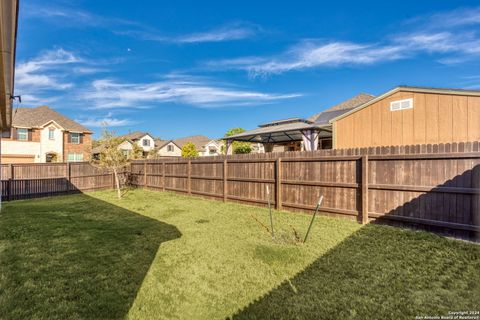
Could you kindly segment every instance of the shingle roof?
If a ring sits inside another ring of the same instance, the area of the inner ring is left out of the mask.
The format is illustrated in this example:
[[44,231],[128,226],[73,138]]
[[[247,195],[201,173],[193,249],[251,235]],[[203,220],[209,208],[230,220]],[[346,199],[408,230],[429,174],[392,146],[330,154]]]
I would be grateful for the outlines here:
[[[369,101],[375,98],[375,96],[365,93],[361,93],[357,95],[330,108],[326,110],[312,116],[307,120],[314,122],[321,119],[323,114],[328,112],[337,111],[335,115],[331,114],[330,120],[338,116]],[[344,109],[344,112],[340,111]],[[327,115],[324,115],[324,119],[325,117]]]
[[70,119],[56,111],[52,109],[47,106],[41,106],[36,108],[19,108],[14,112],[13,119],[12,123],[14,127],[26,127],[30,128],[35,127],[40,127],[46,124],[50,121],[53,120],[59,125],[68,131],[83,132],[92,133],[89,129],[78,123]]
[[121,136],[119,137],[124,138],[128,140],[138,140],[146,135],[149,135],[149,133],[140,131],[135,131]]
[[203,150],[204,145],[208,143],[208,142],[212,140],[211,138],[201,135],[197,135],[195,136],[191,136],[177,139],[173,140],[174,143],[181,148],[187,143],[190,142],[194,144],[196,146],[197,150]]
[[154,140],[155,144],[156,149],[157,148],[161,148],[167,144],[171,141],[173,140],[166,140],[156,139]]

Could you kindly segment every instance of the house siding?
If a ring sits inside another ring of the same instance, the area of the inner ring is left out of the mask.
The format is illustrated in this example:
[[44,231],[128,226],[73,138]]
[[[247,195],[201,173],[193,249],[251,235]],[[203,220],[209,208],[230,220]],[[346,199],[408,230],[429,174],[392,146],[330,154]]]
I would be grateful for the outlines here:
[[[346,148],[369,147],[399,145],[446,143],[476,141],[480,140],[480,97],[452,94],[410,92],[401,90],[389,96],[334,122],[335,142],[335,148]],[[408,109],[396,111],[390,111],[390,101],[413,98],[413,109]]]
[[72,143],[69,142],[69,136],[70,132],[66,131],[67,132],[63,132],[63,161],[67,162],[68,158],[68,153],[83,153],[83,157],[84,161],[90,160],[90,152],[92,145],[92,139],[90,133],[83,133],[83,139],[82,143],[78,144]]

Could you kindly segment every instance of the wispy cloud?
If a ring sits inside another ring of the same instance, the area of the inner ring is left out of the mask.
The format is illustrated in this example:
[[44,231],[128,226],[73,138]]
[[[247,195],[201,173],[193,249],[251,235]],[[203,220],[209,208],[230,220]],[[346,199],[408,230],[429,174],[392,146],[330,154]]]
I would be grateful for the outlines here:
[[21,94],[23,103],[30,105],[45,104],[56,100],[56,98],[50,94],[46,96],[44,93],[53,91],[57,93],[71,88],[75,85],[68,77],[66,73],[62,71],[65,67],[82,63],[82,60],[73,53],[60,48],[60,49],[47,51],[29,60],[18,63],[16,68],[15,79],[16,93]]
[[119,30],[113,32],[116,34],[130,36],[144,40],[167,43],[186,44],[233,41],[253,38],[261,32],[261,28],[258,26],[250,23],[242,22],[238,22],[236,23],[232,23],[205,31],[189,33],[177,35],[169,35],[151,28],[139,28],[124,30]]
[[190,43],[213,42],[220,42],[225,41],[240,40],[253,37],[259,32],[259,28],[250,24],[241,23],[237,23],[202,32],[189,34],[175,38],[173,40],[180,43]]
[[[480,24],[480,8],[464,9],[446,13],[431,15],[427,20],[427,25],[417,26],[402,34],[392,35],[377,42],[367,43],[334,40],[328,41],[317,41],[313,40],[301,41],[278,55],[268,56],[253,56],[207,62],[206,67],[216,69],[235,69],[246,70],[252,77],[279,74],[290,71],[321,67],[337,67],[347,65],[365,65],[395,60],[412,58],[421,54],[428,54],[434,56],[437,61],[444,64],[460,63],[480,56],[480,36],[477,29],[468,27]],[[444,24],[447,20],[450,24]]]
[[130,119],[121,119],[114,117],[112,113],[108,113],[106,116],[95,117],[79,118],[74,121],[76,121],[87,127],[96,127],[94,128],[103,127],[119,127],[133,125],[139,123]]
[[90,89],[82,95],[88,97],[95,109],[122,108],[126,107],[141,108],[148,107],[167,102],[185,104],[200,107],[223,107],[264,104],[275,101],[289,99],[301,96],[302,95],[297,93],[287,94],[267,93],[256,91],[245,90],[240,88],[223,84],[216,84],[209,81],[183,77],[184,78],[168,78],[162,81],[147,83],[128,83],[118,82],[110,79],[94,80]]
[[30,18],[46,20],[52,23],[59,23],[64,27],[73,27],[82,28],[89,27],[104,28],[118,35],[125,35],[145,40],[169,43],[185,44],[229,41],[240,40],[254,37],[261,32],[261,28],[254,24],[246,22],[233,22],[208,30],[176,35],[169,35],[141,22],[95,14],[88,11],[77,8],[65,6],[60,6],[28,4],[25,13],[26,18]]

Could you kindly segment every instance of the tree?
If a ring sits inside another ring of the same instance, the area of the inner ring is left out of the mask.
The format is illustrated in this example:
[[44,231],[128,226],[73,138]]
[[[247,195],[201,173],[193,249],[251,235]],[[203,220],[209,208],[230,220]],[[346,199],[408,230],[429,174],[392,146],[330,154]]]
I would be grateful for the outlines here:
[[[247,154],[251,152],[252,151],[251,144],[252,143],[248,142],[233,141],[231,145],[234,154]],[[228,130],[224,137],[227,137],[241,133],[245,132],[246,130],[242,128],[233,128],[229,130]],[[223,151],[223,153],[227,153],[225,147],[222,147]]]
[[98,160],[92,160],[93,164],[99,167],[107,169],[110,172],[114,174],[115,182],[115,187],[116,185],[118,200],[122,197],[120,185],[119,174],[120,170],[128,165],[128,160],[127,158],[120,149],[119,146],[124,140],[118,137],[112,132],[104,129],[101,136],[100,141],[102,146],[102,150]]
[[132,150],[130,156],[131,159],[144,159],[143,150],[137,143],[133,143],[132,146]]
[[195,145],[191,142],[188,142],[182,147],[181,152],[181,156],[186,158],[191,157],[198,157],[199,155]]

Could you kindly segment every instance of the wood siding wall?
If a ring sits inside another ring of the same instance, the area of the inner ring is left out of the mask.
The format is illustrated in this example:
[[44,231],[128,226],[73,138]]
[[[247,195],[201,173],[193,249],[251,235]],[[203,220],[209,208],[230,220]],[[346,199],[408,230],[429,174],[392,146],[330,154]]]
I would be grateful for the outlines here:
[[164,161],[160,160],[135,162],[130,166],[134,184],[154,190],[169,190],[219,199],[259,205],[267,205],[266,185],[271,189],[271,201],[279,209],[298,210],[312,212],[320,195],[325,196],[321,209],[324,214],[348,217],[362,221],[376,220],[421,225],[428,228],[433,227],[463,233],[479,232],[480,198],[480,155],[478,142],[469,143],[382,148],[331,150],[312,152],[292,152],[205,158],[192,160],[181,159]]
[[[399,91],[334,123],[335,141],[335,148],[349,148],[421,144],[432,144],[473,141],[480,141],[480,97],[444,94],[422,93]],[[397,111],[390,111],[390,101],[413,98],[413,109],[409,109]]]

